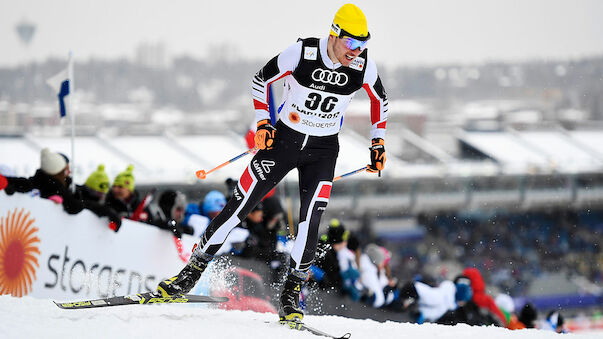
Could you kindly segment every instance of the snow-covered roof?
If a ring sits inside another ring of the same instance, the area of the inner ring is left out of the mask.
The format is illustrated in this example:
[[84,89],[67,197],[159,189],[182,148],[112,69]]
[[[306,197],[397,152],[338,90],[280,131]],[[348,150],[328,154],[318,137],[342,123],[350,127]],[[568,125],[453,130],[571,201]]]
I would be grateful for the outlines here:
[[585,147],[576,142],[566,135],[556,131],[527,131],[518,133],[519,137],[548,158],[551,165],[563,171],[572,173],[581,171],[592,170],[598,170],[603,168],[603,161],[585,149]]
[[[168,183],[192,183],[196,181],[195,172],[199,170],[209,170],[231,159],[247,150],[244,138],[233,133],[227,134],[183,136],[93,136],[76,138],[73,172],[75,183],[84,182],[87,176],[97,168],[98,164],[104,164],[109,177],[113,178],[130,164],[135,165],[134,174],[137,183],[151,184]],[[0,163],[11,169],[19,176],[31,176],[40,165],[39,153],[42,148],[46,147],[71,157],[71,141],[69,137],[31,137],[25,138],[3,138],[0,148]],[[354,134],[341,134],[340,139],[340,153],[335,171],[337,176],[365,166],[369,160],[369,141]],[[251,159],[249,155],[211,174],[206,180],[214,182],[221,182],[228,178],[238,178]],[[392,155],[388,154],[387,166],[393,173],[400,172],[403,162]],[[293,171],[288,177],[295,181],[298,174]]]
[[580,130],[578,131],[572,131],[568,133],[574,140],[580,144],[580,146],[589,151],[589,153],[594,154],[600,159],[603,159],[603,131],[589,130]]
[[[466,132],[459,133],[458,138],[496,161],[463,160],[449,157],[437,163],[406,162],[395,156],[394,147],[389,148],[384,178],[402,178],[491,176],[500,174],[543,173],[559,172],[564,173],[603,171],[603,149],[597,145],[603,145],[603,133],[586,131],[566,132],[556,131],[538,132],[534,131],[516,132],[512,131],[498,132]],[[214,134],[179,136],[166,135],[146,136],[81,136],[76,138],[75,152],[72,167],[75,183],[82,183],[102,162],[105,166],[108,176],[113,178],[130,164],[134,165],[134,175],[138,184],[196,183],[195,171],[209,170],[248,150],[243,136],[229,130],[220,134]],[[71,142],[69,137],[42,137],[29,135],[25,137],[4,137],[0,143],[0,168],[8,169],[10,173],[26,177],[31,176],[39,166],[39,154],[43,147],[71,156]],[[339,134],[340,153],[335,171],[336,176],[361,168],[369,162],[369,140],[349,130]],[[252,157],[247,156],[211,174],[204,180],[217,183],[229,178],[238,178]],[[379,179],[376,175],[358,174],[354,178],[368,180]],[[290,180],[297,181],[296,170],[287,175]]]
[[579,172],[598,171],[603,169],[603,157],[584,145],[603,145],[603,133],[595,133],[591,134],[583,132],[564,133],[560,131],[526,131],[516,132],[508,131],[486,132],[465,132],[459,134],[459,139],[492,158],[498,162],[509,171],[533,171],[575,173]]
[[481,152],[489,156],[509,169],[524,170],[527,166],[548,167],[548,161],[546,157],[537,151],[529,147],[514,135],[507,132],[464,132],[459,134],[458,138]]

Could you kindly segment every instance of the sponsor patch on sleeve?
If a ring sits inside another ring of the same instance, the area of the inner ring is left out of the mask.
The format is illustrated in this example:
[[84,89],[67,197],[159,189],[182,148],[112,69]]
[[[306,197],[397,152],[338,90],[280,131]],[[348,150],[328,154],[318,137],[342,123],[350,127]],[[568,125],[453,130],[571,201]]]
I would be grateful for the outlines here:
[[304,59],[309,60],[317,60],[317,47],[304,47]]
[[365,59],[361,57],[357,57],[350,63],[349,67],[355,70],[361,71],[364,69],[365,65]]

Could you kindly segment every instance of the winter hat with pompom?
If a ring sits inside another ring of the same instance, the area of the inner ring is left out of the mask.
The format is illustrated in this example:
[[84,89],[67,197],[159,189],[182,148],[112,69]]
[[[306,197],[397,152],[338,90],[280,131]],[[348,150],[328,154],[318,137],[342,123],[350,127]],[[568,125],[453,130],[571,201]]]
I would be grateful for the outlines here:
[[133,174],[134,165],[128,165],[127,169],[124,171],[119,173],[115,178],[113,184],[113,186],[118,186],[126,188],[131,192],[133,192],[135,187],[135,182]]
[[107,193],[109,189],[110,184],[109,179],[106,173],[104,164],[100,164],[96,171],[92,172],[85,182],[85,186],[93,190],[98,192]]

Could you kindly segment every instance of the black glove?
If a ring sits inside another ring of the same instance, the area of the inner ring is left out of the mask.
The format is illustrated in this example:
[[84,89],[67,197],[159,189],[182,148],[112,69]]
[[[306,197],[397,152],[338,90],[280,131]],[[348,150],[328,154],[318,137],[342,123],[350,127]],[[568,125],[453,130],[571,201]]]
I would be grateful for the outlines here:
[[270,123],[269,119],[265,119],[258,122],[256,132],[254,139],[255,143],[255,147],[261,150],[268,150],[272,149],[274,141],[276,129]]
[[112,211],[112,213],[108,215],[110,221],[109,226],[112,229],[116,232],[118,232],[121,226],[122,222],[121,218],[118,213]]
[[383,170],[386,159],[385,152],[384,144],[384,140],[380,138],[373,138],[371,147],[369,147],[370,153],[371,164],[368,165],[367,171],[375,173]]
[[174,235],[175,236],[180,239],[182,238],[182,226],[174,220],[169,220],[167,223],[168,228]]
[[108,225],[109,228],[115,232],[118,232],[121,226],[121,219],[120,219],[116,221],[110,221]]

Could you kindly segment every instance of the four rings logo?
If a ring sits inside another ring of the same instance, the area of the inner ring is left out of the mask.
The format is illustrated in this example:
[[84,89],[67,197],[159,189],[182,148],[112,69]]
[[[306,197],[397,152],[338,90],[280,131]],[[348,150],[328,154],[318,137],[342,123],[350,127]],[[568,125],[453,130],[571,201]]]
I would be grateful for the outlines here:
[[349,79],[347,74],[333,71],[329,70],[319,69],[315,69],[311,76],[313,80],[316,81],[325,83],[333,85],[343,86],[347,84]]

